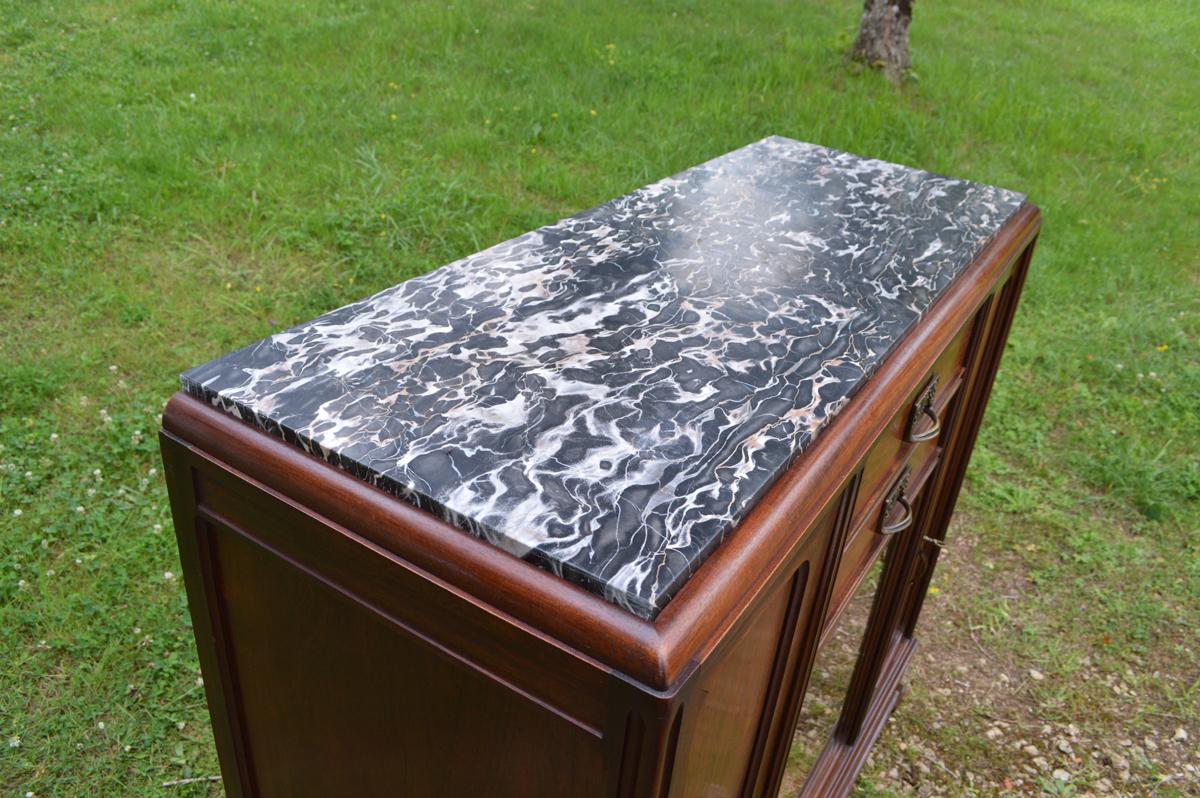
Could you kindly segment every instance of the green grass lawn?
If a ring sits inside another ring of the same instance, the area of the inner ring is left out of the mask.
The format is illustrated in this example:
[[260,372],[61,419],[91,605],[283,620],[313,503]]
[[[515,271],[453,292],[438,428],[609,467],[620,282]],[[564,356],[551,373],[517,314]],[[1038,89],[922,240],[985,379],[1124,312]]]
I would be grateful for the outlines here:
[[939,664],[920,654],[912,686],[859,785],[862,795],[911,795],[913,782],[952,795],[1104,793],[1200,795],[1200,114],[1200,12],[1193,1],[918,2],[912,36],[915,79],[899,89],[843,63],[860,7],[858,0],[724,3],[686,0],[621,4],[231,0],[0,1],[0,796],[220,795],[214,782],[161,788],[162,782],[217,773],[157,453],[158,414],[184,368],[453,259],[772,133],[1022,190],[1043,208],[1046,224],[960,506],[960,519],[923,622],[927,646],[955,654]]

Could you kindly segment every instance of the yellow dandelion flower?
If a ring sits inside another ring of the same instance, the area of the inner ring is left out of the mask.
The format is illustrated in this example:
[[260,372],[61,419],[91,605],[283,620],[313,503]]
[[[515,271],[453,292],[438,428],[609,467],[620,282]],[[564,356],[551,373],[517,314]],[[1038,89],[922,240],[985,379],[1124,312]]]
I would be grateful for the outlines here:
[[225,285],[225,289],[229,291],[232,287],[232,286],[231,282],[226,282]]
[[394,113],[393,113],[389,115],[390,120],[394,121],[398,119],[398,115]]
[[1169,348],[1169,344],[1160,344],[1155,347],[1158,352],[1166,352]]
[[484,121],[485,126],[490,126],[492,122],[491,118],[486,118]]
[[606,45],[606,49],[611,50],[615,49],[615,44],[613,43],[609,43],[607,44]]
[[596,109],[591,109],[589,114],[593,117],[597,117],[598,113]]
[[551,115],[551,119],[557,119],[558,117],[558,113],[556,112],[552,112]]
[[533,155],[535,155],[538,153],[538,149],[536,147],[532,147],[529,152]]
[[255,288],[255,292],[257,293],[261,293],[263,291],[262,290],[261,286],[256,286]]
[[347,284],[352,286],[354,282],[354,278],[355,277],[351,276],[347,278]]
[[936,596],[940,594],[941,590],[936,586],[931,585],[928,589],[928,594]]

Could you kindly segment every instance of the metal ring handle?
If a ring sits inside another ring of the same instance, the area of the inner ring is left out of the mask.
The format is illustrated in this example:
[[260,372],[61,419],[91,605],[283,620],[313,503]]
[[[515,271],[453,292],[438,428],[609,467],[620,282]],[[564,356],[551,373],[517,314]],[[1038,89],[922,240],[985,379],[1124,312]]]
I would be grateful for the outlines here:
[[911,442],[917,443],[935,439],[940,433],[940,419],[931,406],[926,405],[921,408],[922,413],[933,422],[932,427],[925,431],[920,433],[913,431],[909,433],[908,440]]
[[912,507],[906,497],[900,495],[895,498],[895,503],[898,503],[904,510],[904,514],[902,518],[894,523],[888,524],[881,516],[879,533],[883,535],[892,535],[902,531],[911,526],[913,519]]

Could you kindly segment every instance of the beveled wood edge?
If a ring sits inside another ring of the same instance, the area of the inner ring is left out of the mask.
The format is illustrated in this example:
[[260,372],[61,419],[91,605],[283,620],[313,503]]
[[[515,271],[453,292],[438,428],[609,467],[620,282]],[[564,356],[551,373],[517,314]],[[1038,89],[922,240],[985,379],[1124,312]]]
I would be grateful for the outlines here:
[[172,396],[163,413],[163,428],[184,445],[208,453],[253,480],[305,506],[459,589],[467,600],[488,607],[626,675],[654,693],[672,694],[695,667],[702,663],[762,590],[775,582],[788,555],[845,481],[828,479],[829,474],[849,475],[954,335],[1034,237],[1042,224],[1039,210],[1025,202],[929,310],[925,317],[808,449],[784,473],[731,535],[697,570],[653,622],[644,621],[600,597],[478,539],[253,426],[181,392]]

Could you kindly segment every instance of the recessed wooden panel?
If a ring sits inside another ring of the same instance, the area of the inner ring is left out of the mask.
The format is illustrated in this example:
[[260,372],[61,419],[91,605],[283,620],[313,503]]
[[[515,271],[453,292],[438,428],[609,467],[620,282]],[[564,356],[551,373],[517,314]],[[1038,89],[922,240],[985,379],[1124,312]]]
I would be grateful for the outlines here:
[[302,570],[238,532],[208,523],[201,530],[220,595],[217,605],[219,627],[230,652],[232,681],[257,796],[452,796],[483,795],[522,798],[599,795],[603,765],[600,739],[442,652],[347,593]]
[[[699,676],[684,705],[684,717],[670,795],[676,798],[732,798],[740,794],[763,711],[783,632],[785,615],[794,592],[790,583],[782,586],[766,599],[745,628]],[[808,571],[806,566],[797,578],[805,579]]]
[[409,563],[383,551],[347,531],[332,527],[322,518],[208,463],[197,464],[194,481],[199,515],[236,529],[251,530],[254,538],[304,568],[315,571],[332,584],[350,586],[361,601],[375,607],[422,638],[488,671],[493,677],[597,733],[605,718],[604,696],[609,671],[530,630],[510,623],[498,623],[496,615],[439,584]]

